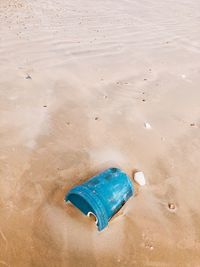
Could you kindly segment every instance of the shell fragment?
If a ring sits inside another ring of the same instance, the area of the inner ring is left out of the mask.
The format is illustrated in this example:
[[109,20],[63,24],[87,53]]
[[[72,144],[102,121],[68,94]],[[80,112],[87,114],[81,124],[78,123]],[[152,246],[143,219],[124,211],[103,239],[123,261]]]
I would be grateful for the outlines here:
[[140,172],[136,172],[134,175],[134,178],[135,182],[139,184],[140,186],[144,186],[146,184],[146,180],[144,175],[143,172],[139,171]]

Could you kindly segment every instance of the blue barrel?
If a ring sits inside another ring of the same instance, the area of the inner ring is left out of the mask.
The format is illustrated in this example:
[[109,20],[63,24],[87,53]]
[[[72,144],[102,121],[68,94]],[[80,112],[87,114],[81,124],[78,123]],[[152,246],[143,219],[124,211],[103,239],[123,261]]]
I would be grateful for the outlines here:
[[75,187],[70,190],[66,196],[65,200],[71,202],[75,206],[81,210],[85,215],[91,214],[95,215],[97,220],[97,224],[99,231],[103,230],[107,226],[109,221],[114,215],[125,203],[134,193],[134,189],[129,177],[128,178],[127,174],[118,168],[110,168],[106,170],[93,177],[81,185]]

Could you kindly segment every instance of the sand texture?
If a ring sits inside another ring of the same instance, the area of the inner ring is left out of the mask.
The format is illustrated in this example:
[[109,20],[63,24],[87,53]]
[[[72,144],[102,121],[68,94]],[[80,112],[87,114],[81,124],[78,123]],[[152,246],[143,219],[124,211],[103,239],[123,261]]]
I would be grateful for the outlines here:
[[[115,267],[119,266],[142,267],[200,267],[200,0],[31,0],[0,0],[0,266],[19,267]],[[83,215],[72,206],[64,204],[64,198],[67,191],[109,166],[119,166],[132,177],[134,171],[143,170],[148,182],[143,188],[136,185],[136,193],[111,221],[108,228],[99,234],[93,221]]]

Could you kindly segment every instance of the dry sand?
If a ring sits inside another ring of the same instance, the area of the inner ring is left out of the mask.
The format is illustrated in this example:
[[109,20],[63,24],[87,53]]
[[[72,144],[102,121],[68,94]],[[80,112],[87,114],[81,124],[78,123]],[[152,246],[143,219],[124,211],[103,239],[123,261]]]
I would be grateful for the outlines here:
[[[34,266],[38,267],[53,266],[82,266],[86,267],[131,266],[173,267],[178,266],[200,267],[200,99],[200,0],[83,0],[0,0],[0,183],[0,266]],[[64,203],[64,195],[70,188],[107,167],[118,165],[130,175],[136,169],[142,170],[148,179],[148,185],[140,189],[136,188],[136,196],[130,200],[110,223],[108,228],[100,234],[96,229],[95,224],[73,207]],[[176,210],[169,210],[168,203],[175,203]],[[149,123],[153,129],[145,129],[144,123]]]

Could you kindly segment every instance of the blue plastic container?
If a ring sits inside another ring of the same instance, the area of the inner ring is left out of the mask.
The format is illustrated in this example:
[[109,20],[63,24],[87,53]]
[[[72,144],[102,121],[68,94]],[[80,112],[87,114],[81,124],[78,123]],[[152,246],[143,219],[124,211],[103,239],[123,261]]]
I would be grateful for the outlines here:
[[117,168],[110,168],[106,170],[93,177],[81,185],[75,187],[70,190],[66,196],[65,200],[70,202],[78,208],[86,215],[91,214],[95,215],[97,220],[97,224],[99,231],[103,230],[107,226],[109,221],[114,215],[125,203],[134,193],[134,189],[129,177],[121,170]]

